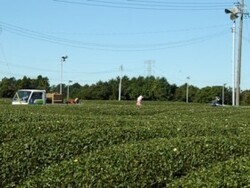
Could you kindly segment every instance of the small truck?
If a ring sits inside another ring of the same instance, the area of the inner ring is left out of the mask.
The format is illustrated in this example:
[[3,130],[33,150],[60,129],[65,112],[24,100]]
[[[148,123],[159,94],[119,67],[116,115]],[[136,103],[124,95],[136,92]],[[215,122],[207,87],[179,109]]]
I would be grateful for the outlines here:
[[55,93],[46,93],[46,91],[45,90],[29,89],[19,89],[15,94],[12,100],[12,104],[15,105],[22,105],[39,104],[43,104],[52,103],[50,104],[59,103],[63,103],[63,97],[61,94]]
[[26,89],[21,89],[17,91],[14,96],[12,102],[13,105],[20,105],[37,104],[46,104],[46,91],[44,90]]

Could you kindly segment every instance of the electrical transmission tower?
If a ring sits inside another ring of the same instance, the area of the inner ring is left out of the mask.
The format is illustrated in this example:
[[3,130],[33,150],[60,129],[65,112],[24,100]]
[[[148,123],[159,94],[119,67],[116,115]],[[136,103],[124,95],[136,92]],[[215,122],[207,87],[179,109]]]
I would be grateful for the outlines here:
[[144,62],[147,74],[148,77],[152,76],[152,67],[155,63],[155,61],[153,60],[147,60],[146,62],[145,60],[145,64]]

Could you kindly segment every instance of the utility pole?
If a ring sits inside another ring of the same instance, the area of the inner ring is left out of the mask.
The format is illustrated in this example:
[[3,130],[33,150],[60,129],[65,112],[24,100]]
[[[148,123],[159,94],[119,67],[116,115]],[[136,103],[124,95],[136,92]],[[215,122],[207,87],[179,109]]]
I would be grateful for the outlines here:
[[119,91],[118,100],[121,101],[121,96],[122,82],[123,71],[123,67],[121,64],[120,69],[121,73],[120,78],[119,87]]
[[189,103],[189,81],[190,77],[188,75],[187,79],[186,90],[186,103]]
[[238,56],[237,65],[236,69],[237,67],[236,74],[237,72],[236,76],[237,74],[236,81],[236,106],[239,106],[240,98],[240,90],[241,74],[241,64],[242,48],[242,41],[243,25],[244,9],[244,0],[241,0],[239,7],[240,13],[239,29],[239,33],[238,48]]
[[61,59],[61,77],[60,90],[60,94],[62,94],[62,89],[63,75],[63,64],[68,57],[69,56],[62,56]]
[[73,81],[69,80],[68,82],[67,91],[67,100],[69,100],[69,91],[70,83]]
[[[237,63],[234,67],[235,71],[234,72],[234,76],[235,82],[234,80],[235,85],[235,89],[236,95],[235,100],[236,106],[239,106],[240,100],[240,93],[241,71],[241,64],[242,48],[242,44],[243,26],[243,20],[245,15],[249,15],[248,14],[244,9],[244,0],[241,0],[239,4],[238,2],[237,5],[232,9],[225,9],[225,13],[228,14],[230,14],[230,18],[233,22],[234,21],[239,17],[240,18],[239,22],[238,41],[238,50]],[[233,94],[232,97],[232,105],[234,105],[234,96]],[[232,60],[235,61],[235,60],[236,59]],[[234,92],[232,93],[234,94]]]
[[233,54],[232,57],[232,106],[235,106],[235,86],[236,82],[235,84],[236,78],[235,80],[236,74],[236,68],[235,70],[236,64],[235,52],[236,36],[235,38],[236,30],[236,22],[237,21],[233,20],[232,33],[232,49],[233,47],[232,54]]
[[226,83],[224,83],[222,87],[222,106],[224,106],[225,98],[225,89]]

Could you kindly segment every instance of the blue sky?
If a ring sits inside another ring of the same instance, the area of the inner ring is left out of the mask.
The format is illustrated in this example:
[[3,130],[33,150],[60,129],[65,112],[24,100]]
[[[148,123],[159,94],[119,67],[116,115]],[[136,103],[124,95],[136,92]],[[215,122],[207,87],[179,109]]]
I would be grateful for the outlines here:
[[[21,78],[25,75],[31,78],[35,78],[40,75],[49,77],[50,85],[59,84],[61,79],[61,57],[67,55],[68,59],[63,64],[63,84],[71,80],[82,85],[95,83],[100,80],[104,81],[121,76],[120,65],[124,66],[122,74],[131,78],[135,77],[152,75],[158,77],[164,77],[172,84],[183,85],[190,76],[189,83],[198,87],[228,84],[226,86],[232,86],[232,35],[231,31],[232,23],[228,16],[224,12],[224,8],[230,8],[234,6],[235,1],[227,0],[181,0],[177,1],[159,0],[56,0],[1,0],[0,5],[0,79],[7,77]],[[244,19],[241,89],[250,89],[250,18]],[[249,1],[244,1],[247,6]]]

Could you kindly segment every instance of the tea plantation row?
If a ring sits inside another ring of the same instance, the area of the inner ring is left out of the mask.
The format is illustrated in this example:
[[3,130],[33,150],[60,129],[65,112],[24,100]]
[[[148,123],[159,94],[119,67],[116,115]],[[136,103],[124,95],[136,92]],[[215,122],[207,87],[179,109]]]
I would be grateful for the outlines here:
[[250,187],[250,164],[249,160],[250,152],[250,134],[250,108],[214,107],[203,105],[157,102],[145,102],[141,108],[137,108],[133,102],[86,102],[82,104],[73,106],[67,105],[23,106],[0,105],[1,112],[0,117],[0,139],[1,144],[0,153],[1,166],[0,187],[131,187],[231,187]]

